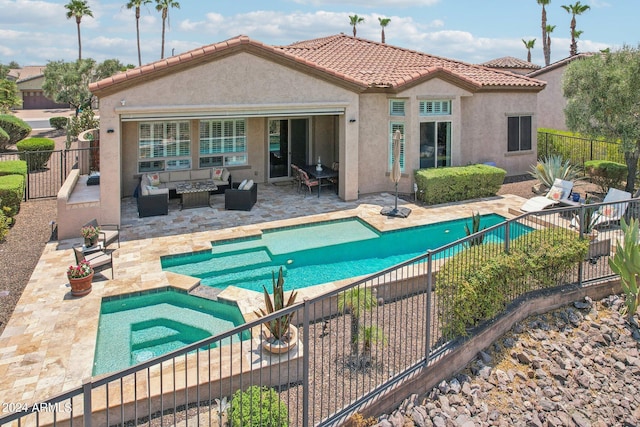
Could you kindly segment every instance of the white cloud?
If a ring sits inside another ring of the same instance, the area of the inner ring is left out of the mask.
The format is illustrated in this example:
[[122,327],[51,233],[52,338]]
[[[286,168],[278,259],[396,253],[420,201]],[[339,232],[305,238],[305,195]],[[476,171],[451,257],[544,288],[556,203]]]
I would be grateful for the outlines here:
[[[396,7],[405,7],[428,6],[436,5],[441,0],[350,0],[348,3],[349,5],[369,7],[387,7],[391,8]],[[338,0],[294,0],[295,3],[305,5],[311,5],[317,7],[322,7],[328,5],[344,5],[346,1]]]
[[30,27],[55,26],[65,21],[65,10],[62,4],[59,4],[45,1],[31,0],[0,0],[0,24],[22,25]]

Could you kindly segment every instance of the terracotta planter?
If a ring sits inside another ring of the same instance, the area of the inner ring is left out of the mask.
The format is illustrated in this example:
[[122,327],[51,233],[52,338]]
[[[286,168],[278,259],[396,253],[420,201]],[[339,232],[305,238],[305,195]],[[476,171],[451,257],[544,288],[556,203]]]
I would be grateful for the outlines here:
[[278,341],[272,336],[267,329],[265,333],[266,337],[262,344],[264,350],[270,353],[277,354],[283,354],[288,352],[294,348],[297,344],[298,340],[298,331],[296,327],[290,324],[286,341]]
[[84,296],[91,292],[92,286],[92,281],[94,274],[93,270],[90,275],[82,278],[68,278],[71,288],[71,294],[74,296]]

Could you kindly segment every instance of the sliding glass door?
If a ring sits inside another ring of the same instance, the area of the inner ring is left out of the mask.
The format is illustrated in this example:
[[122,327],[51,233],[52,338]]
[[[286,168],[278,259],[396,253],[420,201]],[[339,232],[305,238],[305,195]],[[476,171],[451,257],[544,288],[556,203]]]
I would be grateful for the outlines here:
[[451,162],[451,122],[422,122],[420,125],[420,168],[428,168],[450,166]]
[[269,140],[269,180],[276,181],[290,178],[290,164],[305,165],[308,157],[309,137],[309,119],[305,118],[297,119],[272,119],[268,120]]

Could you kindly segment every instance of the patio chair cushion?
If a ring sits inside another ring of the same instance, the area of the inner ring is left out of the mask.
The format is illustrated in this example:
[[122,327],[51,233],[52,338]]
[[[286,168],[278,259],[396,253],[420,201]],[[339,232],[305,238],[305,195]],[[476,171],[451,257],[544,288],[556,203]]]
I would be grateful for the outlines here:
[[230,172],[225,168],[224,167],[222,174],[221,180],[227,182],[229,181]]
[[242,183],[239,184],[237,189],[239,190],[243,190],[245,185],[247,184],[247,179],[244,180],[240,182]]
[[169,193],[169,189],[167,188],[161,188],[150,186],[149,185],[148,191],[148,195],[164,194],[168,194]]
[[190,181],[191,179],[190,170],[185,170],[187,171],[171,171],[170,174],[170,180],[171,182]]
[[206,180],[211,179],[211,173],[210,169],[203,169],[199,170],[192,170],[190,176],[190,177],[192,181],[199,180]]

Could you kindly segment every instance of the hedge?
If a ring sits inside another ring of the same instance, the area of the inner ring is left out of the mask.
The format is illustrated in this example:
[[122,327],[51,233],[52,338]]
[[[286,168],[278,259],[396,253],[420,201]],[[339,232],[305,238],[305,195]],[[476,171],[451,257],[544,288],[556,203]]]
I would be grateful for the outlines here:
[[4,146],[0,145],[0,150],[6,149],[8,145],[12,145],[25,138],[31,133],[31,127],[25,122],[19,118],[15,116],[11,115],[0,115],[0,129],[2,129],[8,134],[9,138],[8,144]]
[[6,175],[4,176],[0,176],[0,204],[5,215],[9,217],[15,216],[19,211],[21,202],[24,196],[25,178],[23,175]]
[[26,177],[27,171],[27,165],[25,161],[21,160],[10,160],[6,161],[0,161],[0,176],[9,175],[21,175]]
[[509,254],[504,252],[504,244],[492,243],[468,247],[446,261],[435,277],[436,294],[442,303],[439,307],[439,316],[444,326],[443,332],[444,338],[448,340],[467,335],[467,330],[495,317],[505,309],[508,303],[527,292],[561,285],[567,282],[572,271],[586,256],[589,245],[588,239],[581,239],[577,232],[561,228],[551,227],[546,229],[534,231],[521,236],[511,242]]
[[0,128],[0,148],[2,147],[6,147],[9,145],[9,141],[10,139],[8,134],[4,129]]
[[415,178],[418,188],[418,199],[430,205],[494,196],[503,184],[506,171],[497,167],[481,164],[461,167],[451,167],[427,169],[420,169],[415,172]]
[[49,120],[50,125],[55,129],[58,130],[66,129],[64,128],[66,127],[68,122],[68,118],[66,117],[51,117]]
[[599,186],[603,193],[607,193],[610,188],[620,188],[627,177],[628,171],[626,164],[603,160],[593,160],[585,162],[585,173],[590,176],[592,182]]
[[30,138],[20,141],[15,145],[20,153],[20,160],[27,160],[28,170],[30,171],[34,171],[42,169],[45,167],[51,156],[52,152],[55,147],[55,143],[52,139],[46,138]]

